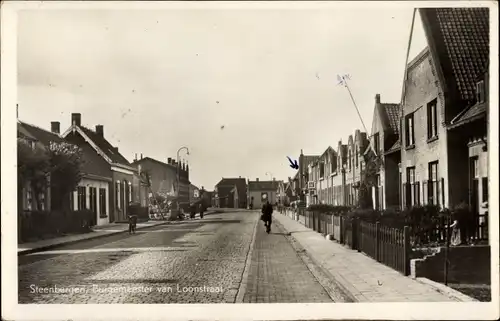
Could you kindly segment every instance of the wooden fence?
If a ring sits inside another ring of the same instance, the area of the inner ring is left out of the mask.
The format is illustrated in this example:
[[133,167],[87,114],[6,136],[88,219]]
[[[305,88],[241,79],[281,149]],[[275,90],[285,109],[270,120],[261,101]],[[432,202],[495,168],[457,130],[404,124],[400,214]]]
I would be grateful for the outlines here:
[[410,256],[411,248],[409,232],[410,228],[406,226],[403,228],[391,228],[383,226],[379,223],[375,224],[361,221],[358,219],[351,219],[341,216],[335,216],[331,214],[308,211],[301,211],[298,215],[302,214],[305,218],[305,226],[312,229],[318,233],[331,235],[335,241],[357,251],[362,252],[379,262],[388,266],[406,275],[410,275]]

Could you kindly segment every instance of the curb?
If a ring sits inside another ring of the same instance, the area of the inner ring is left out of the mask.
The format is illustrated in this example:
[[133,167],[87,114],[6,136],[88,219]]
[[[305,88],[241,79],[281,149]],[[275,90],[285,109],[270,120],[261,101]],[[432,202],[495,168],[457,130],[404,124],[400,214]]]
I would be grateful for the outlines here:
[[249,246],[249,250],[246,257],[244,270],[242,276],[240,285],[234,303],[244,303],[244,296],[245,296],[248,283],[248,279],[250,271],[250,267],[251,265],[254,246],[256,238],[257,230],[260,221],[261,220],[257,219],[254,226],[252,240]]
[[[286,231],[290,238],[291,238],[304,249],[303,254],[307,256],[330,280],[333,283],[343,292],[342,294],[347,298],[349,303],[359,302],[355,295],[345,286],[340,282],[339,282],[337,278],[316,259],[310,254],[307,250],[293,235],[293,233],[291,233],[278,221],[279,226],[285,231]],[[310,230],[312,232],[316,232],[311,229]],[[274,219],[273,223],[277,221]]]
[[[93,240],[101,238],[113,236],[124,233],[128,232],[128,229],[122,231],[109,233],[106,234],[96,235],[92,237],[74,240],[66,242],[57,243],[30,249],[27,249],[22,251],[18,251],[18,256],[21,256],[34,253],[40,252],[51,249],[57,248],[57,247],[69,245],[90,240]],[[135,229],[140,230],[169,224],[172,222],[166,222],[150,226],[146,226]]]
[[438,292],[447,296],[459,302],[480,302],[480,301],[476,299],[466,295],[458,291],[443,284],[434,281],[424,277],[419,277],[415,278],[415,280],[421,283],[431,287]]

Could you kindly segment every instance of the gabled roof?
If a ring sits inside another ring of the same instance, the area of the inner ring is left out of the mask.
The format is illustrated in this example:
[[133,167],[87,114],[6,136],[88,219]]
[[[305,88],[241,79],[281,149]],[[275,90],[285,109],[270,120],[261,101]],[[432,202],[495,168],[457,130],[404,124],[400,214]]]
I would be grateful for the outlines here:
[[335,150],[330,146],[329,145],[325,151],[324,151],[320,157],[321,158],[326,155],[329,154],[329,155],[336,154]]
[[310,165],[309,164],[318,160],[320,156],[316,155],[303,155],[303,164],[306,166]]
[[384,120],[385,124],[383,122],[384,129],[391,131],[395,134],[399,134],[399,126],[400,108],[400,104],[390,103],[381,103],[380,105],[380,109],[381,115]]
[[144,157],[144,158],[136,160],[132,162],[132,165],[137,165],[142,163],[145,161],[150,161],[170,169],[175,170],[177,169],[175,165],[169,164],[155,159],[150,157]]
[[446,87],[461,100],[465,102],[475,101],[475,90],[476,78],[481,74],[489,60],[489,8],[423,8],[418,10],[422,19],[424,30],[428,40],[429,46],[440,70],[438,74],[441,82],[444,82]]
[[244,178],[222,178],[216,185],[216,187],[225,189],[227,188],[231,188],[231,189],[235,186],[236,186],[238,191],[238,195],[240,199],[246,199],[246,186],[247,188],[246,179]]
[[463,124],[471,122],[477,119],[478,119],[486,117],[487,113],[487,103],[479,103],[464,109],[464,111],[458,115],[451,121],[451,126],[450,124],[449,128],[453,128]]
[[248,184],[249,191],[273,191],[277,190],[278,186],[278,181],[249,181]]
[[111,160],[115,163],[122,164],[122,165],[131,166],[130,162],[118,152],[118,150],[113,146],[102,136],[98,134],[94,131],[83,126],[79,126],[83,131]]
[[33,136],[29,138],[34,138],[44,145],[49,146],[51,142],[64,142],[64,139],[59,135],[36,126],[20,121],[18,123],[18,129],[20,126],[23,130],[20,132],[24,134],[22,135]]
[[[398,140],[384,153],[386,154],[390,154],[397,151],[401,150],[401,145],[400,140]],[[369,150],[365,151],[368,152],[368,151]]]

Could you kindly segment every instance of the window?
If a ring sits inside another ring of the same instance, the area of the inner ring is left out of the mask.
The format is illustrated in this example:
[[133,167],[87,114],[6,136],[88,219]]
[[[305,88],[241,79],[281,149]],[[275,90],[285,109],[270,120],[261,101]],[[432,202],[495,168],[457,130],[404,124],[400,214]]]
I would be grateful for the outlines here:
[[427,104],[427,121],[428,139],[430,139],[434,138],[438,136],[437,129],[437,99],[434,99],[434,100]]
[[487,177],[483,177],[482,180],[482,202],[487,202],[488,200],[488,179]]
[[352,153],[351,149],[349,149],[348,154],[348,161],[349,171],[351,171],[352,165]]
[[359,147],[356,147],[355,158],[356,168],[360,167],[359,166]]
[[324,177],[325,171],[325,166],[324,162],[321,162],[319,165],[319,177],[322,178]]
[[84,186],[79,186],[77,190],[78,195],[77,198],[78,210],[84,210],[87,208],[86,205],[86,187]]
[[409,147],[414,145],[414,117],[413,113],[408,115],[405,118],[405,132],[406,146]]
[[476,85],[477,101],[478,103],[482,103],[485,101],[486,95],[485,90],[485,86],[484,81],[479,81]]
[[418,187],[416,183],[415,174],[415,167],[408,167],[407,170],[407,193],[406,191],[407,196],[406,201],[408,206],[412,206],[417,205]]
[[129,202],[133,202],[133,199],[132,194],[133,196],[132,187],[133,189],[132,183],[129,182]]
[[107,212],[106,203],[106,189],[104,188],[100,188],[99,191],[99,200],[100,216],[106,216]]
[[475,179],[479,178],[478,158],[479,157],[473,157],[472,159],[471,157],[472,178]]
[[332,157],[331,160],[331,173],[334,173],[336,170],[336,166],[335,162],[336,158]]
[[438,163],[436,160],[435,162],[431,162],[429,163],[428,172],[429,177],[428,186],[428,204],[433,205],[439,205],[439,191],[438,182],[439,184],[438,177]]
[[379,133],[375,133],[377,134],[374,134],[374,139],[373,137],[374,143],[374,149],[377,155],[379,154],[380,148],[380,137]]

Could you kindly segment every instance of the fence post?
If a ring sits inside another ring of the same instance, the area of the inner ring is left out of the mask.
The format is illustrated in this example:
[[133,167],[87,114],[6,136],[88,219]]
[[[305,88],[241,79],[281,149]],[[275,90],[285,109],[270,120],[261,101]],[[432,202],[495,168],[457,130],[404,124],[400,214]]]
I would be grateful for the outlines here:
[[377,221],[375,225],[375,257],[376,261],[380,262],[379,252],[380,254],[379,248],[380,250],[380,222]]
[[404,256],[405,272],[405,276],[411,275],[410,274],[410,251],[411,253],[410,240],[409,228],[408,226],[404,226]]

